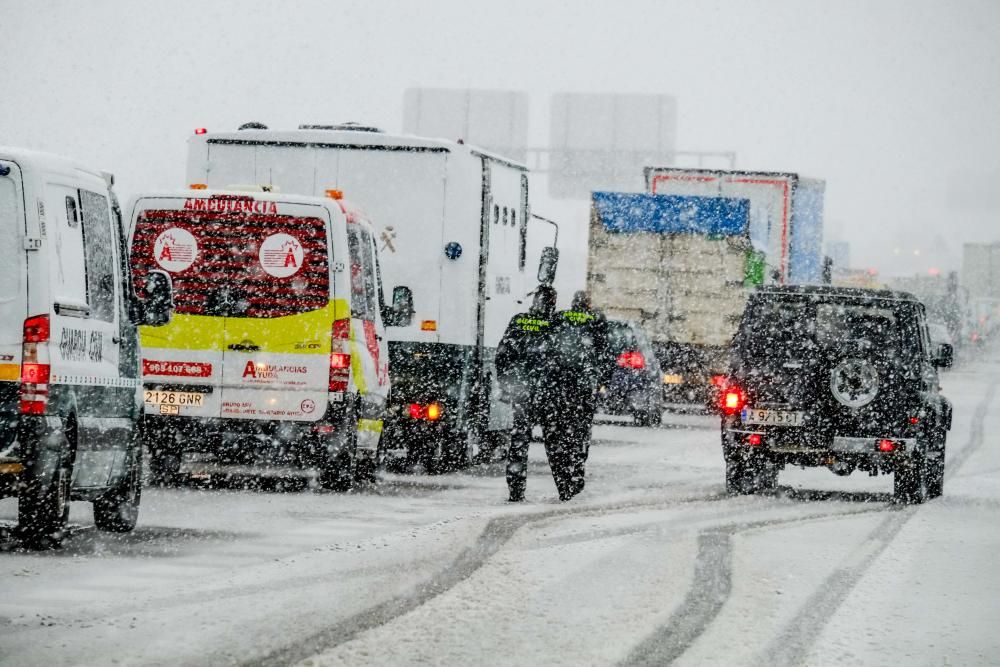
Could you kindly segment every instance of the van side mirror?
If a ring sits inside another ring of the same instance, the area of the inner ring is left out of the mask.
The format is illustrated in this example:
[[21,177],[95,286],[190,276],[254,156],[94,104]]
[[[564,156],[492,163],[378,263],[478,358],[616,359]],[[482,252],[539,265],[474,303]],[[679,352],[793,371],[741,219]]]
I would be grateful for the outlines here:
[[390,326],[405,327],[410,325],[414,312],[412,292],[410,288],[406,286],[397,286],[393,288],[392,305],[383,315],[383,321],[386,326]]
[[173,298],[172,281],[170,277],[166,272],[158,270],[152,270],[147,273],[144,287],[138,299],[138,324],[152,326],[161,326],[169,323],[175,307]]
[[540,259],[537,277],[539,283],[545,285],[551,285],[555,280],[559,256],[558,248],[551,246],[543,248]]
[[950,368],[953,364],[954,356],[953,345],[946,343],[940,343],[931,362],[938,368]]

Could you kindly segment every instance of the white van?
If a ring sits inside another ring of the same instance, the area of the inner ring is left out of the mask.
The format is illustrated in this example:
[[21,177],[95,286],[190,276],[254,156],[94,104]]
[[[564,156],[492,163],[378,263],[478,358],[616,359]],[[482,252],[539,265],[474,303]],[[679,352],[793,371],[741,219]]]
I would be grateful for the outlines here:
[[[388,332],[393,388],[386,440],[392,449],[427,467],[458,467],[469,462],[481,446],[504,441],[513,422],[509,404],[499,399],[492,358],[510,317],[525,308],[527,292],[534,288],[536,258],[530,256],[529,173],[526,166],[459,142],[384,133],[374,128],[346,124],[338,126],[302,126],[296,130],[269,130],[255,123],[235,132],[197,132],[189,141],[188,182],[218,189],[234,184],[260,184],[282,191],[321,197],[324,188],[340,188],[372,215],[379,228],[378,241],[388,282],[411,288],[416,313],[411,324]],[[552,238],[548,225],[530,233]]]
[[18,149],[0,148],[0,496],[18,496],[20,534],[29,543],[56,544],[64,533],[71,500],[92,500],[95,524],[101,530],[130,531],[136,524],[141,492],[141,451],[135,434],[142,410],[138,374],[136,323],[163,324],[170,316],[170,283],[164,272],[154,273],[147,287],[153,299],[136,300],[128,273],[123,230],[111,186],[111,177],[62,157]]
[[315,476],[324,488],[346,491],[358,476],[371,474],[380,454],[378,448],[390,385],[384,324],[407,324],[412,305],[407,290],[396,290],[394,309],[384,303],[376,247],[370,223],[361,211],[348,205],[332,190],[322,197],[203,190],[141,195],[128,207],[133,278],[140,285],[150,271],[167,271],[173,281],[175,313],[169,326],[141,329],[146,442],[151,452],[150,468],[155,478],[166,481],[178,474]]

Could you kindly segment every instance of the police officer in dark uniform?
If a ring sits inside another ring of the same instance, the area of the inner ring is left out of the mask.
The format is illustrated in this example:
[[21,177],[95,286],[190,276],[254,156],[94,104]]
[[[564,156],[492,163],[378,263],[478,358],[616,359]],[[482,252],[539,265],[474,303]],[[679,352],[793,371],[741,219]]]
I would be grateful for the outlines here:
[[578,291],[574,296],[570,309],[557,312],[553,334],[560,388],[555,397],[554,409],[556,424],[556,436],[560,441],[559,449],[567,451],[572,459],[572,467],[570,488],[573,496],[584,488],[585,465],[589,454],[593,419],[596,408],[596,390],[613,369],[614,361],[609,343],[607,319],[600,311],[593,309],[589,294],[585,291]]
[[506,473],[511,502],[523,501],[526,486],[528,450],[533,428],[537,423],[542,426],[548,459],[561,499],[567,500],[573,495],[570,479],[574,461],[556,447],[554,429],[556,424],[552,407],[558,393],[557,361],[553,354],[553,331],[556,300],[556,292],[551,286],[543,285],[536,290],[532,307],[527,313],[519,313],[512,318],[497,349],[495,364],[500,384],[514,411],[514,419]]

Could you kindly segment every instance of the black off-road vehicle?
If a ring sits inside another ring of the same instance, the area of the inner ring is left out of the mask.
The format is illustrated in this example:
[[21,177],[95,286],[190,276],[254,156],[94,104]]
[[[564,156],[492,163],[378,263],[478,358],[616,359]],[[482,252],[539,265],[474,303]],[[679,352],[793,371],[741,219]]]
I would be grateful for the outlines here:
[[825,466],[840,476],[859,470],[894,474],[894,496],[898,501],[919,503],[942,494],[944,480],[946,435],[951,426],[952,404],[939,392],[938,369],[952,365],[952,346],[944,344],[932,348],[923,305],[909,293],[869,289],[785,286],[760,288],[751,295],[732,345],[730,368],[721,397],[723,451],[726,463],[726,483],[728,492],[744,494],[774,489],[779,471],[786,465]]

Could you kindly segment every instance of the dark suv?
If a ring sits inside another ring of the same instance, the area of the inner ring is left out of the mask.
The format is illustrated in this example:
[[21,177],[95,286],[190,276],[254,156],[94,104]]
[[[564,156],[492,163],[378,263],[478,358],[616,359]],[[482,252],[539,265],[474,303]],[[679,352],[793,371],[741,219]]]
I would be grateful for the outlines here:
[[723,453],[725,458],[727,490],[732,493],[750,493],[775,488],[778,473],[786,464],[827,467],[840,476],[859,470],[894,474],[894,494],[897,500],[917,503],[943,493],[946,433],[951,427],[952,404],[939,393],[938,368],[951,366],[953,348],[945,343],[932,349],[923,305],[912,295],[901,292],[849,288],[784,286],[762,288],[751,295],[732,345],[730,367],[721,396]]
[[613,367],[608,369],[598,390],[597,411],[615,415],[631,415],[638,426],[653,426],[661,424],[663,406],[661,378],[662,374],[651,343],[640,327],[633,322],[621,320],[608,320],[608,343],[614,359]]

